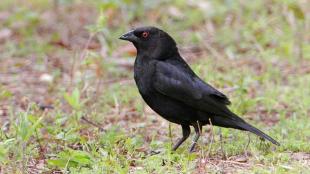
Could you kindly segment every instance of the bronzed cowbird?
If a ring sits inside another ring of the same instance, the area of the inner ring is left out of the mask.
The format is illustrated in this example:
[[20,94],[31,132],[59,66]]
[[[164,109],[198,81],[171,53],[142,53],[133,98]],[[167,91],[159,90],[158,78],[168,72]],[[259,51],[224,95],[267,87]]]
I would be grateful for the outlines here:
[[193,151],[201,132],[202,126],[209,124],[227,128],[232,128],[252,132],[260,137],[268,140],[276,145],[280,145],[278,142],[258,129],[247,123],[241,118],[232,112],[227,107],[230,103],[229,99],[225,95],[202,80],[194,73],[186,62],[180,55],[176,43],[173,38],[164,31],[155,27],[139,27],[121,36],[120,39],[132,42],[137,50],[137,56],[134,65],[134,78],[140,94],[146,103],[157,113],[168,121],[181,125],[183,136],[173,147],[174,151],[190,136],[190,126],[194,126],[195,134],[193,142],[189,150]]

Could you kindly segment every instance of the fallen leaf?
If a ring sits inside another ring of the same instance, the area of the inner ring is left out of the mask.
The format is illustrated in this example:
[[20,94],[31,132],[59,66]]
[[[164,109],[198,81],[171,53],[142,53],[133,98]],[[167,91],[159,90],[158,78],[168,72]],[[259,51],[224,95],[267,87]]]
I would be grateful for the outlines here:
[[0,30],[0,42],[5,41],[3,40],[9,39],[12,35],[12,31],[11,30],[7,28],[4,28]]

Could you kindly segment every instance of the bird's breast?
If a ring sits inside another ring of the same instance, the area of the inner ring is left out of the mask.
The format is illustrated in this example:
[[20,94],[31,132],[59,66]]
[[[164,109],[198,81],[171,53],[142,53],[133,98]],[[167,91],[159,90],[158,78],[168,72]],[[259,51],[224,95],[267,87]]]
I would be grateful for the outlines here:
[[154,63],[146,60],[143,60],[143,58],[137,58],[135,62],[134,69],[134,79],[141,95],[145,95],[152,91],[152,77],[154,73],[155,69],[154,67]]
[[152,78],[146,73],[143,73],[143,71],[139,71],[137,75],[136,71],[134,74],[134,77],[137,87],[139,91],[139,92],[142,96],[147,95],[150,93],[151,93],[152,89],[152,83],[150,79]]

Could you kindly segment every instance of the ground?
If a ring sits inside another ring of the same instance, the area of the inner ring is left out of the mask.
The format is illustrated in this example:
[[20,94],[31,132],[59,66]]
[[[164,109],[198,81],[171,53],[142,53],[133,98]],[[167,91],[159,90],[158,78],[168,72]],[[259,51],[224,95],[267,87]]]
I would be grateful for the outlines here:
[[[309,122],[310,88],[310,3],[306,0],[290,0],[216,1],[138,1],[124,0],[118,1],[40,0],[2,0],[0,7],[0,85],[0,173],[247,173],[310,173],[310,126]],[[175,38],[182,55],[198,75],[227,95],[232,102],[231,109],[243,118],[280,142],[281,146],[277,147],[249,133],[235,130],[210,126],[204,127],[202,136],[194,153],[187,153],[192,140],[187,140],[175,153],[170,150],[172,145],[181,135],[181,127],[168,122],[155,113],[144,103],[137,90],[133,78],[133,63],[136,52],[134,47],[129,43],[118,40],[119,36],[135,26],[152,25],[162,28]]]

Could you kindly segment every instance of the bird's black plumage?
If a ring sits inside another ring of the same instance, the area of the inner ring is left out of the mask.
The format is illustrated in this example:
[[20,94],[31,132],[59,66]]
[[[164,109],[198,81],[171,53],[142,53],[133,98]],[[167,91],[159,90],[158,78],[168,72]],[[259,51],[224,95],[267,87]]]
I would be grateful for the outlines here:
[[129,41],[133,43],[137,50],[137,55],[134,66],[134,78],[140,93],[147,104],[156,112],[164,118],[171,122],[182,125],[183,136],[176,144],[173,149],[177,149],[188,137],[190,133],[190,126],[194,127],[196,134],[194,138],[194,142],[190,149],[192,151],[200,135],[200,131],[203,125],[210,124],[210,122],[214,125],[229,128],[233,128],[241,130],[249,131],[263,138],[268,140],[274,144],[279,145],[279,143],[261,131],[247,123],[241,118],[229,110],[227,106],[231,103],[228,98],[222,93],[203,81],[193,72],[189,66],[179,54],[175,41],[165,32],[155,27],[141,27],[127,33],[120,37],[120,39]]

